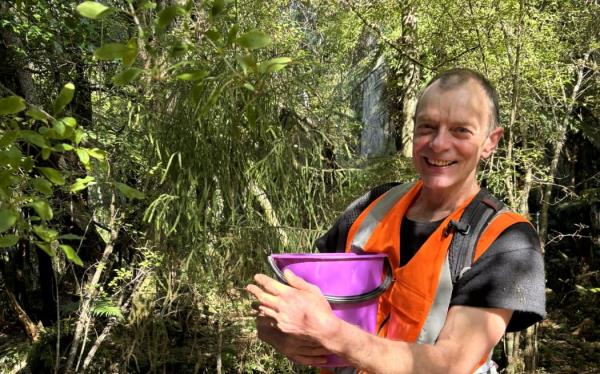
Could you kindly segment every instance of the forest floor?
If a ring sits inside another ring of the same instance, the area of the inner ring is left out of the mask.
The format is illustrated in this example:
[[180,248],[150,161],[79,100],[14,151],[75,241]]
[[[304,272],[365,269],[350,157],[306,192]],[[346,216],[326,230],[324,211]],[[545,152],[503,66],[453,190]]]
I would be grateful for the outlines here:
[[585,318],[577,324],[571,322],[573,314],[567,309],[551,311],[546,319],[540,324],[538,332],[538,341],[540,373],[574,373],[583,374],[600,373],[600,339],[598,328],[594,326],[591,318]]

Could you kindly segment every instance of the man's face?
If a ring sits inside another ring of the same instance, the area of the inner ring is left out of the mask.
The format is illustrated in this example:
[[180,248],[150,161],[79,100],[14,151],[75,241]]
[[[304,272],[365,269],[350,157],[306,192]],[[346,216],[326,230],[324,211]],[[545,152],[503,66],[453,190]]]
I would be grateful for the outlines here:
[[449,89],[439,88],[439,80],[427,89],[421,99],[416,112],[413,145],[413,162],[426,188],[442,191],[472,187],[476,180],[475,176],[478,163],[481,158],[487,158],[494,150],[502,134],[501,127],[489,132],[490,116],[490,102],[482,87],[473,80]]

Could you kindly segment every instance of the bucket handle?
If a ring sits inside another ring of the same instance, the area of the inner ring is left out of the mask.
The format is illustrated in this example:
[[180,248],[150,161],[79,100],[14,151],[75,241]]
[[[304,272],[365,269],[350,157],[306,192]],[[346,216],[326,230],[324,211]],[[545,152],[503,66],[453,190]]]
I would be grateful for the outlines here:
[[[335,304],[346,304],[366,301],[378,296],[382,293],[389,287],[393,280],[392,275],[392,270],[388,260],[385,258],[384,263],[385,278],[379,286],[370,291],[357,295],[345,296],[323,295],[328,302]],[[268,256],[267,260],[278,280],[285,285],[289,285],[283,273],[276,264],[274,259],[270,256]]]

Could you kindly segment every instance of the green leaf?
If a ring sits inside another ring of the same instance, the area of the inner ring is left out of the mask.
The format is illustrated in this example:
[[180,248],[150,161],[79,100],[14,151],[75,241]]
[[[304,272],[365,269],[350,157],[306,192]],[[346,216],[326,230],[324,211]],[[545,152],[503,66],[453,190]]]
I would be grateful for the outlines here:
[[237,37],[237,34],[239,30],[239,26],[238,24],[234,24],[229,30],[227,34],[227,44],[230,45],[234,43]]
[[76,8],[77,11],[81,16],[92,19],[98,19],[102,17],[108,13],[112,9],[102,4],[92,1],[84,1],[83,3],[79,4]]
[[45,243],[37,241],[34,241],[35,245],[42,250],[51,257],[57,256],[56,255],[56,254],[52,248],[51,247],[51,246]]
[[44,136],[34,131],[28,130],[21,130],[19,136],[21,139],[29,143],[37,146],[41,148],[49,148],[49,144]]
[[84,237],[77,235],[69,233],[68,234],[64,234],[59,236],[58,239],[63,240],[80,240],[84,239]]
[[187,81],[197,81],[205,78],[209,75],[207,71],[199,70],[191,70],[177,75],[176,79]]
[[211,15],[214,17],[220,15],[227,7],[232,1],[233,0],[215,0],[212,7],[211,11]]
[[243,47],[251,50],[265,47],[271,44],[272,40],[267,34],[259,30],[254,29],[247,32],[241,36],[237,40],[237,44]]
[[71,151],[75,148],[71,145],[66,143],[60,143],[62,144],[55,145],[53,148],[53,150],[61,152],[67,151]]
[[138,77],[143,71],[143,69],[135,68],[130,68],[120,72],[111,79],[114,85],[119,86],[124,86],[131,83],[133,81],[138,78]]
[[74,94],[75,90],[75,86],[71,83],[67,83],[61,90],[58,96],[53,104],[53,114],[56,115],[63,111],[64,108],[72,101]]
[[47,115],[43,111],[38,108],[34,107],[30,107],[25,114],[30,117],[36,120],[43,121],[41,122],[47,123],[48,119]]
[[133,199],[144,199],[145,195],[141,192],[136,189],[129,186],[125,184],[117,182],[115,182],[115,185],[121,194],[123,194],[126,198]]
[[7,209],[0,209],[0,233],[7,231],[10,228],[16,223],[18,217],[17,213],[11,210]]
[[238,63],[242,68],[244,74],[247,74],[249,70],[251,71],[255,71],[256,67],[256,61],[253,55],[249,54],[248,55],[242,56],[237,56],[236,59]]
[[221,38],[221,34],[218,32],[214,30],[209,30],[204,33],[204,34],[206,37],[214,43],[217,44],[220,38]]
[[77,126],[77,122],[75,118],[71,117],[63,117],[58,120],[58,122],[60,122],[65,126],[70,128],[74,128]]
[[288,57],[277,57],[279,58],[274,58],[267,61],[261,63],[258,69],[261,73],[273,73],[281,70],[291,63],[292,59]]
[[51,148],[43,148],[41,152],[42,158],[44,160],[48,160],[51,154]]
[[140,10],[151,10],[156,9],[157,5],[155,2],[147,1],[143,1],[138,7],[137,9]]
[[52,195],[52,183],[47,180],[47,179],[40,177],[31,180],[31,183],[34,189],[44,195],[48,196]]
[[48,243],[49,243],[57,239],[59,234],[56,230],[51,229],[46,226],[37,225],[33,225],[32,228],[35,234],[43,240]]
[[49,204],[44,200],[38,199],[29,204],[29,206],[33,207],[36,212],[40,218],[41,217],[44,220],[51,220],[53,217],[53,212]]
[[76,148],[76,152],[81,162],[84,166],[89,166],[89,154],[85,148]]
[[0,248],[12,247],[16,245],[19,239],[19,237],[15,235],[11,234],[7,234],[9,235],[0,236]]
[[186,14],[185,9],[180,6],[176,5],[171,6],[167,7],[160,11],[157,16],[157,26],[161,29],[165,28],[173,21],[175,17]]
[[65,244],[61,244],[59,247],[64,253],[68,259],[77,265],[83,267],[83,263],[79,256],[78,256],[76,251],[70,246]]
[[6,147],[11,144],[14,143],[19,136],[20,132],[17,130],[11,130],[4,133],[4,134],[0,139],[0,148],[2,148]]
[[130,48],[128,45],[121,43],[106,43],[101,46],[94,51],[94,55],[97,59],[102,60],[113,60],[117,59],[122,58],[128,53],[130,53]]
[[4,98],[0,99],[0,115],[6,115],[15,114],[25,110],[26,106],[24,99],[18,96],[9,96]]
[[95,182],[95,178],[92,176],[87,176],[84,178],[77,178],[75,183],[71,184],[70,190],[72,193],[77,192],[86,188],[92,183]]
[[100,301],[91,308],[91,314],[97,317],[114,317],[118,319],[124,319],[123,315],[119,307],[115,305],[114,306],[110,300],[104,300]]
[[90,156],[96,159],[101,161],[105,160],[106,156],[106,154],[104,151],[97,148],[96,148],[87,149],[87,150]]
[[74,142],[78,146],[85,136],[85,132],[80,129],[76,129],[75,132]]
[[122,57],[123,64],[127,67],[131,67],[136,60],[137,59],[138,49],[137,39],[136,38],[132,38],[127,42],[128,51],[126,51]]
[[57,170],[53,168],[47,167],[38,167],[38,170],[48,179],[53,183],[57,185],[63,185],[65,184],[65,180],[61,173]]
[[53,124],[53,129],[54,129],[56,134],[60,137],[63,137],[66,131],[66,127],[63,121],[54,121]]

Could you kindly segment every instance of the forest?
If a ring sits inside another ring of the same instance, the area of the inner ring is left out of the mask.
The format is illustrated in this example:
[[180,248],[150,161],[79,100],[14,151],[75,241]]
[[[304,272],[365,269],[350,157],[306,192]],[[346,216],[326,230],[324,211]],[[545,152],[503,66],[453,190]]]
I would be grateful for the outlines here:
[[0,373],[314,373],[316,369],[295,365],[257,339],[251,301],[244,288],[257,272],[269,273],[266,257],[273,253],[314,251],[313,241],[325,232],[350,202],[371,188],[385,182],[414,180],[415,172],[411,164],[413,116],[417,98],[426,82],[440,72],[456,66],[473,68],[488,77],[500,91],[500,121],[505,133],[497,152],[478,169],[480,183],[535,225],[541,239],[545,262],[548,318],[520,333],[506,334],[493,353],[503,373],[600,373],[600,34],[600,2],[593,0],[368,0],[103,0],[99,1],[9,0],[0,2]]

